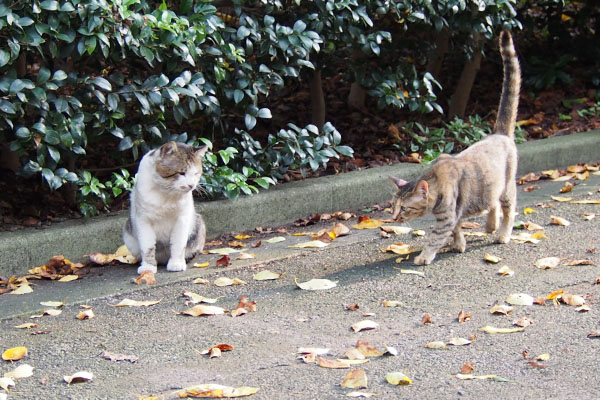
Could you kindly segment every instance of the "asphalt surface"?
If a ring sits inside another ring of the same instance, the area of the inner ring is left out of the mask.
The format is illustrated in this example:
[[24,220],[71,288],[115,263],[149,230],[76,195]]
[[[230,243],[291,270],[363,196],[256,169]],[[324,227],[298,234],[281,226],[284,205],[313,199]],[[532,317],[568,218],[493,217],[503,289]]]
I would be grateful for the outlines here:
[[[276,231],[244,240],[248,245],[262,239],[262,246],[247,250],[258,255],[254,260],[234,260],[229,268],[214,267],[217,255],[202,255],[195,262],[210,261],[210,267],[171,274],[160,268],[155,286],[132,285],[136,266],[97,267],[80,280],[66,283],[37,281],[32,294],[0,297],[0,350],[26,345],[29,355],[16,362],[1,361],[0,375],[27,363],[34,368],[32,377],[19,379],[7,395],[9,399],[134,399],[144,396],[172,399],[180,388],[207,383],[260,388],[251,399],[341,399],[354,390],[339,386],[348,369],[329,369],[297,360],[299,346],[329,348],[327,359],[339,358],[361,338],[382,351],[389,345],[398,350],[398,356],[377,357],[350,369],[365,369],[369,386],[359,391],[377,394],[379,399],[395,398],[454,399],[515,398],[524,399],[557,398],[599,399],[598,370],[599,339],[586,336],[600,327],[600,286],[593,283],[600,277],[599,204],[559,203],[549,197],[558,194],[563,182],[539,181],[540,188],[526,193],[519,187],[519,220],[541,224],[547,237],[537,244],[512,242],[506,245],[493,244],[493,237],[468,236],[466,253],[441,253],[431,266],[415,267],[409,260],[396,263],[397,256],[380,250],[398,241],[419,247],[426,238],[405,235],[382,239],[379,229],[356,230],[321,249],[291,249],[289,245],[309,240],[306,236],[294,236]],[[573,305],[515,306],[510,315],[492,315],[490,309],[514,293],[525,293],[537,298],[558,290],[583,296],[591,311],[579,313]],[[218,300],[214,305],[234,310],[241,295],[257,302],[257,311],[234,318],[230,315],[195,317],[176,314],[190,307],[181,293],[188,290]],[[600,176],[592,176],[564,195],[577,199],[600,199]],[[294,283],[320,277],[338,282],[336,288],[320,291],[299,290]],[[523,316],[534,321],[520,333],[488,334],[478,329],[487,325],[506,329]],[[44,308],[39,301],[67,301],[60,315],[29,318]],[[496,375],[503,379],[461,380],[456,377],[465,362],[474,364],[473,375]],[[449,341],[452,337],[472,338],[471,345],[432,349],[424,346],[432,341]],[[400,371],[413,380],[409,386],[393,386],[385,381],[387,372]],[[94,373],[93,381],[67,385],[62,377],[83,370]],[[137,300],[162,300],[151,307],[112,307],[125,298]],[[235,348],[213,359],[199,352],[223,342]],[[537,259],[550,256],[560,257],[561,266],[543,270],[534,266]],[[243,279],[248,285],[218,287],[211,283],[220,276]],[[366,318],[380,324],[376,330],[353,332],[351,325]],[[253,281],[253,274],[266,269],[284,274],[274,281]],[[101,356],[105,352],[138,357],[136,362],[107,360]],[[332,225],[328,222],[302,228],[284,227],[290,232],[314,232]],[[90,305],[95,315],[92,320],[76,320],[82,304]],[[411,228],[431,230],[432,218],[412,222]],[[552,214],[570,220],[570,226],[550,225]],[[498,276],[498,268],[507,265],[514,271],[514,276]],[[485,252],[503,259],[494,265],[483,260]],[[567,266],[570,260],[588,259],[593,265]],[[382,307],[383,300],[399,300],[403,307]],[[264,243],[264,239],[281,235],[287,240],[274,244]],[[536,366],[527,364],[546,352],[550,357]],[[373,218],[389,218],[389,214],[355,211]],[[471,317],[463,324],[456,320],[461,309]],[[29,321],[39,326],[21,330],[14,327]],[[200,277],[210,280],[211,285],[193,284],[193,280]],[[424,276],[402,273],[399,268],[422,272]],[[585,212],[599,214],[589,222],[582,217]],[[432,324],[421,324],[425,313],[431,314]],[[346,305],[359,304],[358,310],[348,311]],[[522,215],[527,207],[536,211]],[[483,216],[472,221],[485,223]],[[356,217],[344,224],[356,224]]]

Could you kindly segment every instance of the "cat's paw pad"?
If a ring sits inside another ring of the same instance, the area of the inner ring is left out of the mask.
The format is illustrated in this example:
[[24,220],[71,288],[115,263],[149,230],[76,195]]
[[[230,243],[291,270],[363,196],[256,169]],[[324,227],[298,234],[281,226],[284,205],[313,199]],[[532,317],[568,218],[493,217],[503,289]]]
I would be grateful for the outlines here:
[[429,258],[421,254],[414,259],[414,264],[419,265],[428,265],[432,262],[433,258],[434,257]]
[[185,260],[176,260],[170,259],[166,267],[167,271],[174,272],[176,272],[185,271],[187,267]]
[[144,272],[149,271],[153,273],[156,273],[157,271],[157,266],[155,265],[144,263],[143,263],[138,267],[137,272],[138,274],[142,274]]

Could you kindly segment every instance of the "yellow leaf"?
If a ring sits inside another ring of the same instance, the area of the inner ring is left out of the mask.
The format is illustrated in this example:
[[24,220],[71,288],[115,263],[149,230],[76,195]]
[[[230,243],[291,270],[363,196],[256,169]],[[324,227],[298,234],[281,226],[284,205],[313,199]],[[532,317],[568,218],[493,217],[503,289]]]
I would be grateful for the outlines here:
[[412,380],[406,376],[406,375],[400,372],[390,372],[386,374],[386,381],[391,384],[396,385],[410,385],[412,382]]
[[256,254],[252,253],[242,252],[241,253],[239,256],[235,257],[235,260],[241,260],[252,259],[256,258]]
[[25,285],[22,285],[18,288],[10,292],[9,293],[9,294],[18,295],[26,294],[34,292],[33,291],[33,289],[27,284],[23,284]]
[[128,299],[127,298],[116,304],[109,304],[110,306],[117,307],[142,307],[140,306],[146,307],[154,305],[160,303],[161,300],[153,300],[139,301]]
[[239,240],[247,239],[251,237],[251,235],[245,234],[239,234],[233,237],[236,239]]
[[19,347],[9,348],[2,353],[2,359],[6,361],[16,361],[21,359],[26,356],[27,356],[28,352],[27,348],[22,346]]
[[73,281],[78,279],[78,275],[67,275],[57,280],[60,282],[68,282]]
[[536,360],[541,361],[547,361],[550,357],[551,356],[547,353],[543,353],[545,354],[538,355],[536,358]]
[[34,323],[25,323],[17,326],[15,326],[15,328],[22,329],[29,329],[34,328],[38,326],[38,324]]
[[193,266],[195,268],[205,268],[209,266],[210,264],[210,262],[206,261],[208,262],[200,263],[194,263]]
[[410,245],[409,244],[399,243],[393,243],[395,244],[390,244],[387,248],[382,251],[385,252],[391,252],[395,254],[402,255],[406,255],[416,251],[416,249],[412,249]]
[[253,276],[253,279],[256,280],[260,281],[267,280],[273,280],[278,279],[281,275],[281,274],[268,270],[262,270]]
[[522,331],[526,328],[521,327],[509,328],[499,328],[493,327],[488,325],[481,328],[479,328],[479,330],[491,334],[500,333],[498,334],[513,333]]
[[548,300],[552,300],[557,298],[561,296],[564,292],[562,289],[560,290],[554,291],[549,294],[546,298]]
[[538,231],[531,235],[531,238],[537,240],[547,238],[544,232],[542,231]]
[[488,254],[490,253],[485,253],[483,259],[488,262],[493,263],[499,263],[502,259],[499,257],[492,255]]
[[232,247],[227,247],[225,248],[221,248],[209,250],[208,251],[209,254],[228,255],[239,252],[242,250],[231,248]]
[[272,238],[264,240],[263,241],[263,242],[272,244],[275,243],[281,242],[286,240],[285,237],[279,236],[277,236]]
[[553,196],[552,196],[551,194],[551,199],[558,202],[568,202],[572,200],[572,197]]
[[383,300],[381,304],[385,307],[401,307],[403,306],[401,302],[400,301],[392,300]]
[[376,219],[372,219],[368,218],[358,223],[359,224],[352,225],[353,228],[361,230],[364,229],[375,229],[380,227],[383,223],[383,221]]
[[443,349],[447,348],[447,345],[442,341],[434,341],[426,344],[425,347],[432,349]]
[[509,268],[508,266],[503,266],[496,272],[499,274],[505,276],[510,276],[514,275],[514,271]]
[[416,230],[412,232],[412,235],[418,237],[422,237],[426,235],[426,232],[423,230]]
[[523,214],[526,215],[534,213],[538,213],[539,212],[529,207],[528,207],[524,209]]
[[249,396],[255,394],[260,388],[244,386],[236,388],[217,384],[202,384],[182,389],[176,392],[179,398],[197,397],[220,398],[233,398]]
[[585,200],[579,200],[573,201],[570,203],[575,204],[600,204],[600,199],[587,199]]

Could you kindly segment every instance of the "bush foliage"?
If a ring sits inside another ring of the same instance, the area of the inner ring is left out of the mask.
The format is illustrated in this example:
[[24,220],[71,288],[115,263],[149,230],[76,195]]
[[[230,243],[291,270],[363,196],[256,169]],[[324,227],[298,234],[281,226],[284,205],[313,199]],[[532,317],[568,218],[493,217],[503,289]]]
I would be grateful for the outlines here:
[[[261,141],[252,135],[263,120],[272,118],[271,110],[264,105],[269,95],[282,89],[289,81],[310,79],[317,72],[327,76],[332,59],[344,59],[347,77],[377,99],[378,107],[405,107],[418,112],[443,111],[437,100],[438,80],[424,66],[434,53],[436,35],[448,31],[456,49],[468,56],[480,50],[473,36],[493,37],[500,28],[519,26],[514,7],[517,0],[429,0],[307,1],[254,0],[210,1],[186,0],[17,0],[0,4],[0,31],[4,40],[0,45],[0,142],[19,155],[22,175],[39,174],[52,190],[68,184],[77,189],[82,211],[88,216],[95,212],[94,198],[105,204],[131,187],[132,178],[127,168],[151,148],[171,140],[216,146],[207,158],[204,187],[210,196],[249,194],[279,181],[288,169],[315,170],[334,158],[353,155],[352,149],[342,144],[342,135],[330,123],[297,127],[293,121]],[[117,166],[109,179],[102,183],[96,172],[105,165]]]

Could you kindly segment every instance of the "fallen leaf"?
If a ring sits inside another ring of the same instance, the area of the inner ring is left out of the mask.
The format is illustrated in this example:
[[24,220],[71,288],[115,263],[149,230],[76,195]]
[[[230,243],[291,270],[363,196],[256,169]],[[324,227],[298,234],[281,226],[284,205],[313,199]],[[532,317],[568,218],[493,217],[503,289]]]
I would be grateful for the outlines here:
[[352,311],[358,310],[360,307],[358,303],[354,304],[348,305],[346,307],[347,310]]
[[243,260],[252,259],[256,258],[256,254],[252,253],[242,252],[236,258],[235,256],[235,260]]
[[219,298],[208,298],[195,293],[190,291],[183,291],[183,296],[187,297],[192,304],[205,303],[213,304],[217,302]]
[[561,288],[560,290],[552,291],[545,299],[549,300],[553,300],[559,298],[564,292]]
[[297,287],[303,290],[325,290],[330,289],[337,286],[337,281],[333,281],[326,279],[312,279],[306,282],[300,283],[294,278]]
[[123,361],[128,361],[132,363],[136,363],[138,361],[138,357],[134,355],[126,355],[113,353],[108,351],[104,351],[102,355],[102,357],[108,360],[116,362]]
[[28,350],[26,347],[21,346],[17,347],[9,348],[2,353],[2,359],[6,361],[17,361],[23,358],[28,355]]
[[488,254],[490,253],[485,253],[483,259],[488,262],[493,263],[499,263],[502,259],[496,256],[492,255]]
[[[523,184],[532,182],[537,181],[540,179],[540,175],[536,175],[535,173],[529,173],[519,178],[518,179],[517,181],[519,185],[523,185]],[[525,125],[521,123],[520,125]],[[520,121],[518,122],[522,122],[524,121]],[[531,120],[526,120],[529,121]]]
[[9,377],[0,377],[0,388],[4,389],[5,391],[9,391],[10,388],[14,388],[15,387],[15,383],[13,379]]
[[554,268],[559,265],[561,260],[557,257],[544,257],[546,258],[538,259],[535,264],[537,268],[544,269],[550,269]]
[[528,222],[523,223],[523,226],[526,230],[531,231],[538,231],[543,230],[543,227],[530,221],[526,221]]
[[209,267],[210,263],[208,260],[207,262],[201,263],[194,263],[193,266],[195,268],[204,268]]
[[262,240],[266,243],[274,244],[275,243],[281,242],[286,240],[286,238],[281,236],[277,236],[272,238],[264,240]]
[[476,222],[470,221],[466,221],[461,223],[461,227],[464,229],[477,229],[481,227],[481,224]]
[[77,319],[82,320],[90,319],[94,318],[94,313],[92,309],[87,309],[79,312],[76,316]]
[[397,235],[402,235],[410,233],[412,230],[412,228],[408,227],[389,225],[385,226],[381,226],[380,229],[385,232],[388,233],[393,233]]
[[459,313],[457,318],[459,323],[463,323],[467,321],[471,318],[470,314],[465,313],[462,309]]
[[225,309],[221,307],[216,306],[212,306],[204,304],[198,304],[178,314],[188,315],[198,317],[196,316],[213,315],[220,315],[225,313]]
[[350,392],[346,394],[347,397],[358,398],[368,398],[376,396],[379,394],[366,392],[360,392],[356,391],[354,392]]
[[391,307],[389,308],[398,307],[402,307],[403,305],[400,301],[392,300],[385,300],[380,303],[385,307]]
[[531,296],[527,294],[521,293],[516,293],[509,295],[509,296],[505,301],[510,304],[513,305],[532,305],[533,303],[534,298]]
[[552,181],[557,182],[564,182],[574,178],[574,174],[567,174],[562,176],[561,176],[557,178],[552,179]]
[[575,309],[575,311],[580,312],[587,312],[591,311],[591,307],[589,305],[585,304],[583,304]]
[[80,371],[70,376],[64,376],[64,380],[67,384],[76,383],[87,382],[92,380],[94,375],[90,372],[86,371]]
[[210,283],[207,279],[203,278],[197,278],[192,282],[195,284],[201,284],[208,285]]
[[333,225],[332,231],[335,235],[335,237],[338,237],[347,235],[350,233],[350,229],[345,225],[341,223],[338,222]]
[[535,361],[529,361],[528,364],[529,365],[534,368],[543,369],[547,368],[548,367]]
[[11,371],[4,373],[4,377],[7,378],[20,379],[29,377],[33,375],[33,367],[27,364],[23,364]]
[[317,364],[322,367],[326,368],[335,369],[340,369],[349,368],[349,365],[339,360],[332,360],[326,359],[322,357],[317,357]]
[[533,322],[532,320],[526,317],[522,317],[518,320],[513,322],[513,325],[524,328],[529,326],[534,323]]
[[555,216],[551,216],[551,224],[562,226],[569,226],[570,224],[571,223],[567,220],[561,217]]
[[560,193],[566,193],[570,192],[575,185],[573,183],[569,182],[565,182],[564,186],[560,189]]
[[16,289],[8,293],[8,294],[19,295],[31,293],[33,292],[33,290],[30,285],[26,284],[25,284],[23,285],[22,285]]
[[566,265],[571,266],[590,265],[594,265],[594,264],[591,260],[583,259],[579,259],[581,260],[573,260],[571,261]]
[[474,368],[473,364],[467,361],[467,362],[464,363],[460,370],[461,374],[471,374],[474,369]]
[[238,278],[233,278],[233,279],[226,277],[219,277],[221,278],[217,278],[214,282],[214,285],[220,287],[235,285],[245,285],[248,283]]
[[247,245],[238,240],[235,241],[231,241],[227,243],[228,246],[234,248],[243,248]]
[[[531,243],[536,244],[540,242],[539,235],[536,234],[541,233],[543,233],[543,231],[539,231],[534,234],[530,234],[526,232],[521,232],[517,235],[513,235],[512,234],[511,239],[521,243]],[[538,235],[535,238],[534,235]]]
[[560,296],[560,300],[565,304],[573,306],[581,306],[585,303],[585,299],[582,296],[569,294],[563,294]]
[[341,386],[347,388],[356,389],[367,388],[367,377],[365,371],[361,369],[356,370],[352,370],[347,373],[344,377],[341,383]]
[[538,361],[545,361],[549,359],[550,357],[551,356],[547,353],[546,353],[539,355],[536,357],[534,358]]
[[[593,330],[586,336],[589,338],[600,338],[600,330]],[[5,375],[6,377],[6,374]]]
[[422,237],[426,235],[426,232],[423,230],[416,230],[412,232],[412,235],[418,237]]
[[534,213],[538,213],[539,212],[529,207],[528,207],[524,209],[523,214],[526,215]]
[[209,358],[217,358],[221,357],[222,353],[220,349],[218,348],[212,347],[214,348],[209,349]]
[[372,219],[368,216],[364,216],[359,218],[359,223],[351,226],[354,228],[360,230],[365,229],[375,229],[380,227],[383,223],[383,221],[376,219]]
[[228,255],[224,255],[216,261],[216,266],[219,267],[227,267],[229,264],[230,266],[230,258]]
[[550,179],[555,179],[559,177],[560,176],[560,172],[556,169],[552,170],[550,170],[542,171],[542,174]]
[[251,238],[251,235],[245,234],[239,234],[233,237],[238,240],[242,240],[246,239]]
[[446,349],[447,347],[446,343],[445,343],[442,341],[434,341],[426,344],[425,343],[425,347],[432,349]]
[[374,346],[370,345],[367,341],[363,340],[358,340],[356,344],[355,349],[359,351],[363,356],[368,357],[378,357],[382,356],[382,353]]
[[354,348],[347,350],[344,354],[345,357],[351,360],[365,360],[366,356],[357,348]]
[[227,247],[225,248],[220,248],[208,250],[209,255],[210,254],[215,254],[223,256],[227,256],[231,254],[240,252],[242,250],[231,248],[232,247]]
[[526,328],[521,327],[509,328],[498,328],[490,326],[485,326],[481,328],[478,329],[481,331],[491,334],[499,333],[500,334],[509,333],[513,333],[522,331]]
[[400,273],[403,274],[410,274],[419,276],[424,278],[425,276],[425,274],[421,271],[414,270],[410,269],[400,269]]
[[93,253],[88,256],[91,261],[96,264],[103,265],[109,264],[115,261],[124,264],[135,264],[139,262],[139,259],[133,256],[126,246],[122,245],[112,254]]
[[180,398],[197,397],[220,398],[233,398],[249,396],[258,392],[259,388],[246,386],[237,387],[237,388],[215,384],[201,384],[182,389],[176,392],[177,396]]
[[393,347],[389,346],[386,346],[386,347],[383,354],[385,356],[398,356],[399,353],[397,349]]
[[281,275],[279,273],[268,270],[262,270],[253,276],[253,279],[258,281],[279,279]]
[[156,284],[156,280],[155,275],[152,271],[148,270],[146,270],[141,273],[138,277],[133,280],[133,282],[139,285],[140,284],[144,283],[147,285],[152,285]]
[[555,196],[551,195],[551,199],[558,202],[568,202],[572,200],[572,197]]
[[304,242],[289,246],[287,247],[292,248],[321,248],[329,245],[329,243],[326,243],[320,240],[314,240],[312,241]]
[[373,321],[369,320],[363,320],[356,323],[355,323],[350,327],[356,332],[358,332],[364,330],[372,330],[378,328],[379,324]]
[[456,337],[455,338],[451,338],[447,343],[447,344],[455,346],[461,346],[468,345],[472,343],[472,341],[464,338]]
[[512,270],[507,266],[502,266],[497,272],[497,274],[499,274],[503,276],[512,276],[514,275],[514,271]]
[[571,204],[600,204],[600,199],[587,199],[583,200],[580,200],[572,201]]
[[508,380],[504,378],[499,377],[496,375],[490,374],[492,375],[481,375],[477,376],[470,374],[458,374],[455,376],[459,379],[464,380],[493,380],[499,382],[508,382]]
[[432,316],[428,313],[426,313],[423,317],[421,321],[421,324],[431,324],[432,322]]
[[34,323],[25,323],[17,326],[15,326],[15,328],[22,329],[29,329],[33,328],[38,327],[38,324]]
[[300,354],[314,354],[319,356],[328,354],[330,349],[328,348],[305,347],[304,347],[300,347],[302,348],[298,348],[297,353]]
[[146,307],[154,305],[160,303],[161,300],[153,300],[137,301],[126,298],[117,304],[109,304],[110,306],[117,307],[142,307],[140,306]]
[[386,381],[391,384],[394,385],[410,385],[413,381],[404,374],[400,372],[390,372],[386,374]]
[[78,275],[66,275],[59,279],[58,278],[58,282],[70,282],[78,279]]
[[493,306],[490,311],[490,313],[494,314],[498,314],[507,315],[511,312],[512,312],[514,307],[501,304],[500,304]]
[[61,301],[47,301],[43,302],[40,302],[41,305],[48,307],[58,307],[56,308],[62,307],[66,304],[65,303]]

